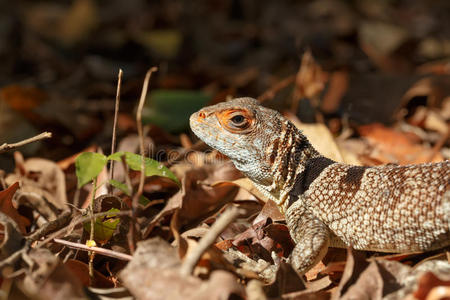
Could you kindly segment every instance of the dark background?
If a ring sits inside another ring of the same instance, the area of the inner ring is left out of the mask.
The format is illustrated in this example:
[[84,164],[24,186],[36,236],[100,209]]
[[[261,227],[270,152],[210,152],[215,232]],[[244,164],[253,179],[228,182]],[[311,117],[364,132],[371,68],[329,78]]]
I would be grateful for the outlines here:
[[[257,97],[281,80],[296,73],[305,50],[310,49],[315,59],[326,72],[345,71],[349,78],[349,86],[338,108],[330,113],[341,118],[348,118],[359,124],[377,122],[389,123],[405,92],[425,74],[419,70],[431,62],[439,62],[440,69],[432,72],[448,74],[448,60],[450,56],[450,4],[449,0],[421,1],[414,0],[354,1],[301,1],[219,0],[209,1],[75,0],[71,1],[3,1],[0,15],[0,142],[14,142],[45,130],[54,131],[55,138],[45,143],[44,147],[25,150],[26,154],[60,159],[91,144],[108,145],[110,141],[118,69],[122,68],[124,72],[121,109],[123,120],[119,129],[125,133],[127,116],[131,121],[145,73],[151,66],[158,66],[159,70],[151,79],[151,89],[188,90],[207,94],[212,102],[225,99],[227,95]],[[268,104],[278,109],[288,108],[292,90],[291,85],[277,94]],[[154,136],[163,136],[166,132],[164,124],[159,124],[161,131]]]

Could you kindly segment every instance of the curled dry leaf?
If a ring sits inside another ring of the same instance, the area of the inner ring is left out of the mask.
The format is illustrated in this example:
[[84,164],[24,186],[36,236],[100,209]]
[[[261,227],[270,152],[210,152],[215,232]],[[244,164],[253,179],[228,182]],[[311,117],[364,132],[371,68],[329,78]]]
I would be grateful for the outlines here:
[[[23,193],[23,197],[32,204],[37,201],[35,197],[27,197],[27,193],[30,193],[44,199],[49,202],[49,205],[52,205],[59,210],[64,210],[68,209],[67,202],[65,177],[64,173],[56,163],[50,160],[38,158],[30,158],[25,161],[21,167],[17,166],[16,172],[7,176],[5,181],[10,184],[17,181],[21,182],[21,193]],[[20,169],[24,170],[24,174],[18,171]],[[35,206],[39,206],[38,202]]]
[[[348,252],[347,263],[341,280],[338,287],[333,293],[333,299],[360,299],[364,298],[377,299],[403,299],[415,291],[415,299],[424,299],[428,292],[438,285],[449,285],[450,279],[448,272],[450,269],[450,265],[447,261],[437,260],[433,260],[427,261],[414,268],[396,261],[384,260],[380,259],[372,260],[370,263],[363,259],[362,253],[349,249]],[[424,276],[422,284],[419,280]],[[427,273],[432,272],[432,275]]]
[[[444,101],[450,94],[450,76],[433,76],[431,77],[423,78],[418,81],[406,92],[402,98],[400,107],[397,113],[397,118],[401,118],[410,116],[414,114],[414,110],[419,106],[425,106],[431,109],[433,108],[437,109],[443,107]],[[425,103],[423,103],[423,98],[426,98]]]
[[60,261],[53,253],[48,250],[43,248],[38,249],[32,249],[28,255],[28,260],[33,263],[27,271],[25,277],[20,285],[24,292],[35,297],[62,300],[77,298],[86,298],[82,284],[74,274],[65,266]]

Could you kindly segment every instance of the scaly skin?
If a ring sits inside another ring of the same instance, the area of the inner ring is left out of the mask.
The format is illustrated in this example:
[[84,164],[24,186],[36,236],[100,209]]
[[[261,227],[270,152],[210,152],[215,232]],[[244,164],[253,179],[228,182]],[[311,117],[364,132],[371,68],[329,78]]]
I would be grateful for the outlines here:
[[296,245],[291,256],[291,262],[300,274],[306,272],[326,254],[328,246],[350,246],[356,249],[386,252],[405,252],[434,250],[450,245],[450,161],[428,164],[401,166],[391,165],[372,167],[353,166],[335,162],[323,156],[313,148],[305,136],[295,126],[276,111],[260,106],[256,100],[251,98],[240,98],[204,108],[190,117],[192,131],[207,144],[228,156],[239,170],[252,180],[259,190],[276,202],[281,212],[285,214],[290,233]]

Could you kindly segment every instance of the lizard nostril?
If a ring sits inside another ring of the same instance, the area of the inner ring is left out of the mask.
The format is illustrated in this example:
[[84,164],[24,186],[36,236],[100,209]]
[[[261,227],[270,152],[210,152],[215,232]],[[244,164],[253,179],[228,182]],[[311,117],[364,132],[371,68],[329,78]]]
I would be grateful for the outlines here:
[[205,119],[206,117],[206,116],[205,112],[201,111],[198,113],[198,117],[202,119]]

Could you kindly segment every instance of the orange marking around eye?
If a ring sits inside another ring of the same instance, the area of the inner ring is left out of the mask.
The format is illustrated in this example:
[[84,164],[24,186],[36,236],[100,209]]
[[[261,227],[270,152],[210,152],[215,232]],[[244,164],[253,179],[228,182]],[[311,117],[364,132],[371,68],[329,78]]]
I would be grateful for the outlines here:
[[[245,109],[229,109],[221,111],[215,113],[217,118],[219,122],[223,128],[224,129],[232,133],[242,133],[240,134],[246,133],[250,131],[253,123],[254,123],[254,118],[253,114],[249,111]],[[249,124],[244,129],[232,127],[228,124],[230,120],[236,113],[238,113],[242,115],[246,120]]]

